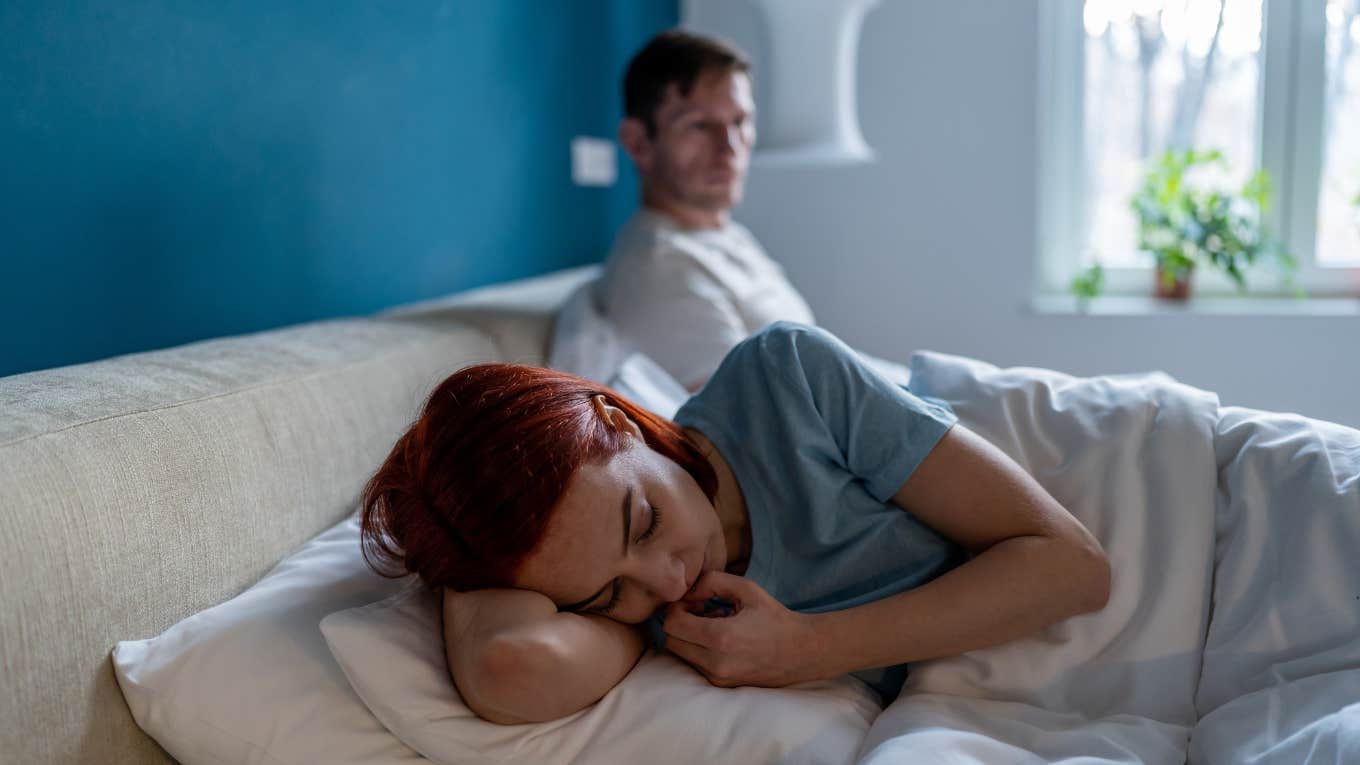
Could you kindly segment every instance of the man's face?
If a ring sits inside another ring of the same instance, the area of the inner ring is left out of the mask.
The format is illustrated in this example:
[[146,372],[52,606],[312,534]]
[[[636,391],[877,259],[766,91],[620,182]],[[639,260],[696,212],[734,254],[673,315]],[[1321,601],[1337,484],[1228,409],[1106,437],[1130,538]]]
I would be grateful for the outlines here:
[[644,181],[655,193],[662,194],[675,204],[711,213],[729,210],[741,200],[751,151],[755,138],[754,108],[750,81],[745,73],[714,70],[701,71],[688,95],[682,97],[673,83],[655,114],[656,134],[649,139],[650,149],[634,156]]

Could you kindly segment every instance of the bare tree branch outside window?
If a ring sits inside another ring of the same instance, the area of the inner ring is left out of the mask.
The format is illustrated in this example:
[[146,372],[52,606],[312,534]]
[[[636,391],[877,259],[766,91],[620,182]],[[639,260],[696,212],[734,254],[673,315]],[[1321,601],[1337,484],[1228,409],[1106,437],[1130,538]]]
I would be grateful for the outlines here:
[[1088,157],[1086,184],[1091,200],[1087,259],[1117,266],[1142,266],[1148,263],[1136,250],[1135,221],[1128,203],[1148,162],[1168,148],[1220,149],[1230,161],[1229,170],[1205,169],[1224,185],[1240,186],[1253,171],[1263,0],[1084,0],[1084,16],[1087,40],[1085,137]]

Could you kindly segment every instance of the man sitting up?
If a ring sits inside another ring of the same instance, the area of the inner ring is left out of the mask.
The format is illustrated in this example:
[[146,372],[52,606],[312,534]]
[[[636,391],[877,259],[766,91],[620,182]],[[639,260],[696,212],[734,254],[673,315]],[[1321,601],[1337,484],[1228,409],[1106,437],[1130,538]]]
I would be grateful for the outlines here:
[[731,219],[731,210],[741,200],[756,131],[749,62],[742,53],[724,42],[673,29],[655,36],[630,62],[623,82],[624,117],[619,128],[619,141],[637,168],[641,181],[642,205],[619,232],[593,294],[595,306],[629,347],[649,356],[690,391],[700,388],[732,346],[776,319],[814,324],[812,310],[747,229]]

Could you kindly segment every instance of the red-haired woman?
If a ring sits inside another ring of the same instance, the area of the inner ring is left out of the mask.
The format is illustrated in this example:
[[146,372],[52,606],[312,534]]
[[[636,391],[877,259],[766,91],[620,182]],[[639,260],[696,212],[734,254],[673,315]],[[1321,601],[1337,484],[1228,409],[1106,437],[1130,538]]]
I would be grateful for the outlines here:
[[947,407],[918,397],[875,374],[842,342],[822,330],[778,322],[735,347],[705,386],[669,422],[601,386],[551,370],[500,364],[464,368],[441,383],[365,490],[363,520],[364,553],[377,569],[396,575],[411,572],[444,591],[444,637],[451,675],[468,706],[488,720],[507,723],[555,719],[593,704],[629,671],[650,641],[687,661],[716,685],[778,686],[853,672],[890,701],[904,683],[906,663],[958,653],[1011,640],[1073,615],[1101,608],[1108,596],[1109,564],[1098,542],[1016,463],[959,424]]

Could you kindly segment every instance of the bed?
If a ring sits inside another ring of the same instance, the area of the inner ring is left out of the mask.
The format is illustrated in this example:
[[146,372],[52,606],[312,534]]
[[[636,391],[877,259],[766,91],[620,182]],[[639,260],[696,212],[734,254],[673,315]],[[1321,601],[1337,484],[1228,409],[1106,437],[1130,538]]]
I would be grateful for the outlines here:
[[544,363],[556,310],[593,271],[578,269],[357,319],[324,322],[0,380],[0,604],[0,651],[6,680],[0,742],[5,762],[195,763],[672,762],[888,763],[893,762],[1360,762],[1360,431],[1297,416],[1236,408],[1160,374],[1080,379],[1045,369],[999,369],[981,361],[923,351],[899,372],[919,392],[949,401],[965,422],[1021,462],[1104,542],[1116,572],[1109,606],[1008,645],[914,666],[903,695],[886,707],[852,677],[787,689],[716,689],[671,656],[651,654],[599,704],[563,720],[532,726],[493,726],[470,715],[443,673],[434,596],[409,582],[377,578],[361,564],[353,515],[359,487],[436,381],[463,364],[493,360]]

